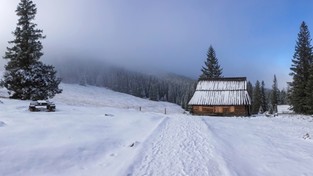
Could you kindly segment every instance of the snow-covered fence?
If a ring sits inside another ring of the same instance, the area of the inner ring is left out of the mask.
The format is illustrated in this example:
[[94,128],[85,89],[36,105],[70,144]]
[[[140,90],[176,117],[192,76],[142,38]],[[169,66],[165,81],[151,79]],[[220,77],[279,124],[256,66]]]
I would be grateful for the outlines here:
[[132,109],[137,110],[141,112],[152,112],[166,114],[182,113],[185,112],[181,109],[168,107],[164,107],[148,106],[128,106],[123,108],[128,109]]

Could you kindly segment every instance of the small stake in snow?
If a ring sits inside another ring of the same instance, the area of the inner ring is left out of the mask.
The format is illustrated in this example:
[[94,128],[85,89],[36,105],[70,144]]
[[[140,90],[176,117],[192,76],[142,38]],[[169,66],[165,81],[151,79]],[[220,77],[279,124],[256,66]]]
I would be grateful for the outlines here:
[[130,145],[128,146],[130,147],[134,147],[138,145],[139,143],[140,142],[136,141],[134,142]]
[[165,114],[167,114],[166,107],[164,113]]

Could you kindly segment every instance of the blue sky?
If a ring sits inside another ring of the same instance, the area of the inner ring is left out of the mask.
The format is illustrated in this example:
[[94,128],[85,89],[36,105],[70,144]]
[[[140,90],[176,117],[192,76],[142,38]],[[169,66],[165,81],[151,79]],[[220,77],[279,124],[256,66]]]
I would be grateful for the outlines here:
[[[310,30],[313,29],[313,1],[309,0],[296,1],[292,0],[276,0],[272,1],[256,0],[221,0],[217,1],[209,0],[160,0],[156,1],[138,0],[65,0],[44,1],[32,0],[37,4],[38,12],[36,18],[37,27],[44,30],[47,37],[43,42],[45,55],[42,59],[65,59],[69,56],[90,59],[102,59],[112,63],[135,68],[169,71],[197,79],[200,74],[200,69],[204,64],[208,47],[213,46],[223,70],[224,76],[245,76],[254,83],[257,80],[264,80],[267,87],[271,87],[274,73],[276,74],[280,87],[286,87],[286,81],[290,81],[289,70],[300,25],[302,21],[306,22]],[[15,28],[16,20],[15,10],[19,0],[0,0],[0,52],[4,54],[7,41],[14,39],[11,33]]]

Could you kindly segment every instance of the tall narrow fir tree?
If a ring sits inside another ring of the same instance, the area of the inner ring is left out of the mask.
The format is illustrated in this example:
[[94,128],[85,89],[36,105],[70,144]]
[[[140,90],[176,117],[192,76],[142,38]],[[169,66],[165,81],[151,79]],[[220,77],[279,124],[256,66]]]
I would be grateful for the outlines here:
[[274,75],[273,83],[272,87],[271,98],[271,102],[272,108],[274,112],[277,112],[277,108],[279,97],[279,92],[277,80],[276,75]]
[[33,99],[31,100],[52,98],[55,94],[63,92],[58,87],[61,80],[56,77],[56,72],[53,66],[45,65],[38,59],[43,55],[42,51],[43,47],[40,40],[45,38],[42,30],[36,29],[37,24],[33,23],[37,10],[36,5],[30,0],[21,0],[17,8],[16,13],[18,17],[18,21],[17,26],[13,34],[16,38],[8,43],[14,46],[8,47],[4,57],[8,62],[5,68],[4,78],[1,82],[2,85],[7,88],[11,98],[20,99]]
[[267,111],[268,110],[267,105],[268,107],[267,100],[265,92],[265,84],[263,80],[261,83],[261,104],[263,112]]
[[205,62],[205,66],[203,66],[201,70],[202,72],[201,76],[200,74],[200,79],[217,78],[222,77],[222,69],[219,64],[218,60],[216,56],[215,51],[212,46],[210,46],[207,54],[207,58]]
[[307,104],[306,106],[308,96],[306,91],[307,83],[308,79],[309,81],[310,69],[313,61],[311,41],[310,34],[308,27],[305,22],[301,22],[300,31],[298,34],[298,39],[296,43],[294,55],[292,61],[291,71],[290,75],[292,76],[293,80],[289,84],[289,88],[288,97],[293,110],[297,113],[307,113],[308,109]]

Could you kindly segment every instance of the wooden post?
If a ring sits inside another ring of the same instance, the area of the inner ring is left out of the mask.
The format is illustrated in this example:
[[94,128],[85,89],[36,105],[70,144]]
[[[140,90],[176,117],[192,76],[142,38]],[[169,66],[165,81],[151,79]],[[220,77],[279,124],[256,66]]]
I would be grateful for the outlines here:
[[165,114],[167,114],[166,109],[165,107],[164,115]]
[[139,108],[139,111],[141,111],[141,105]]

